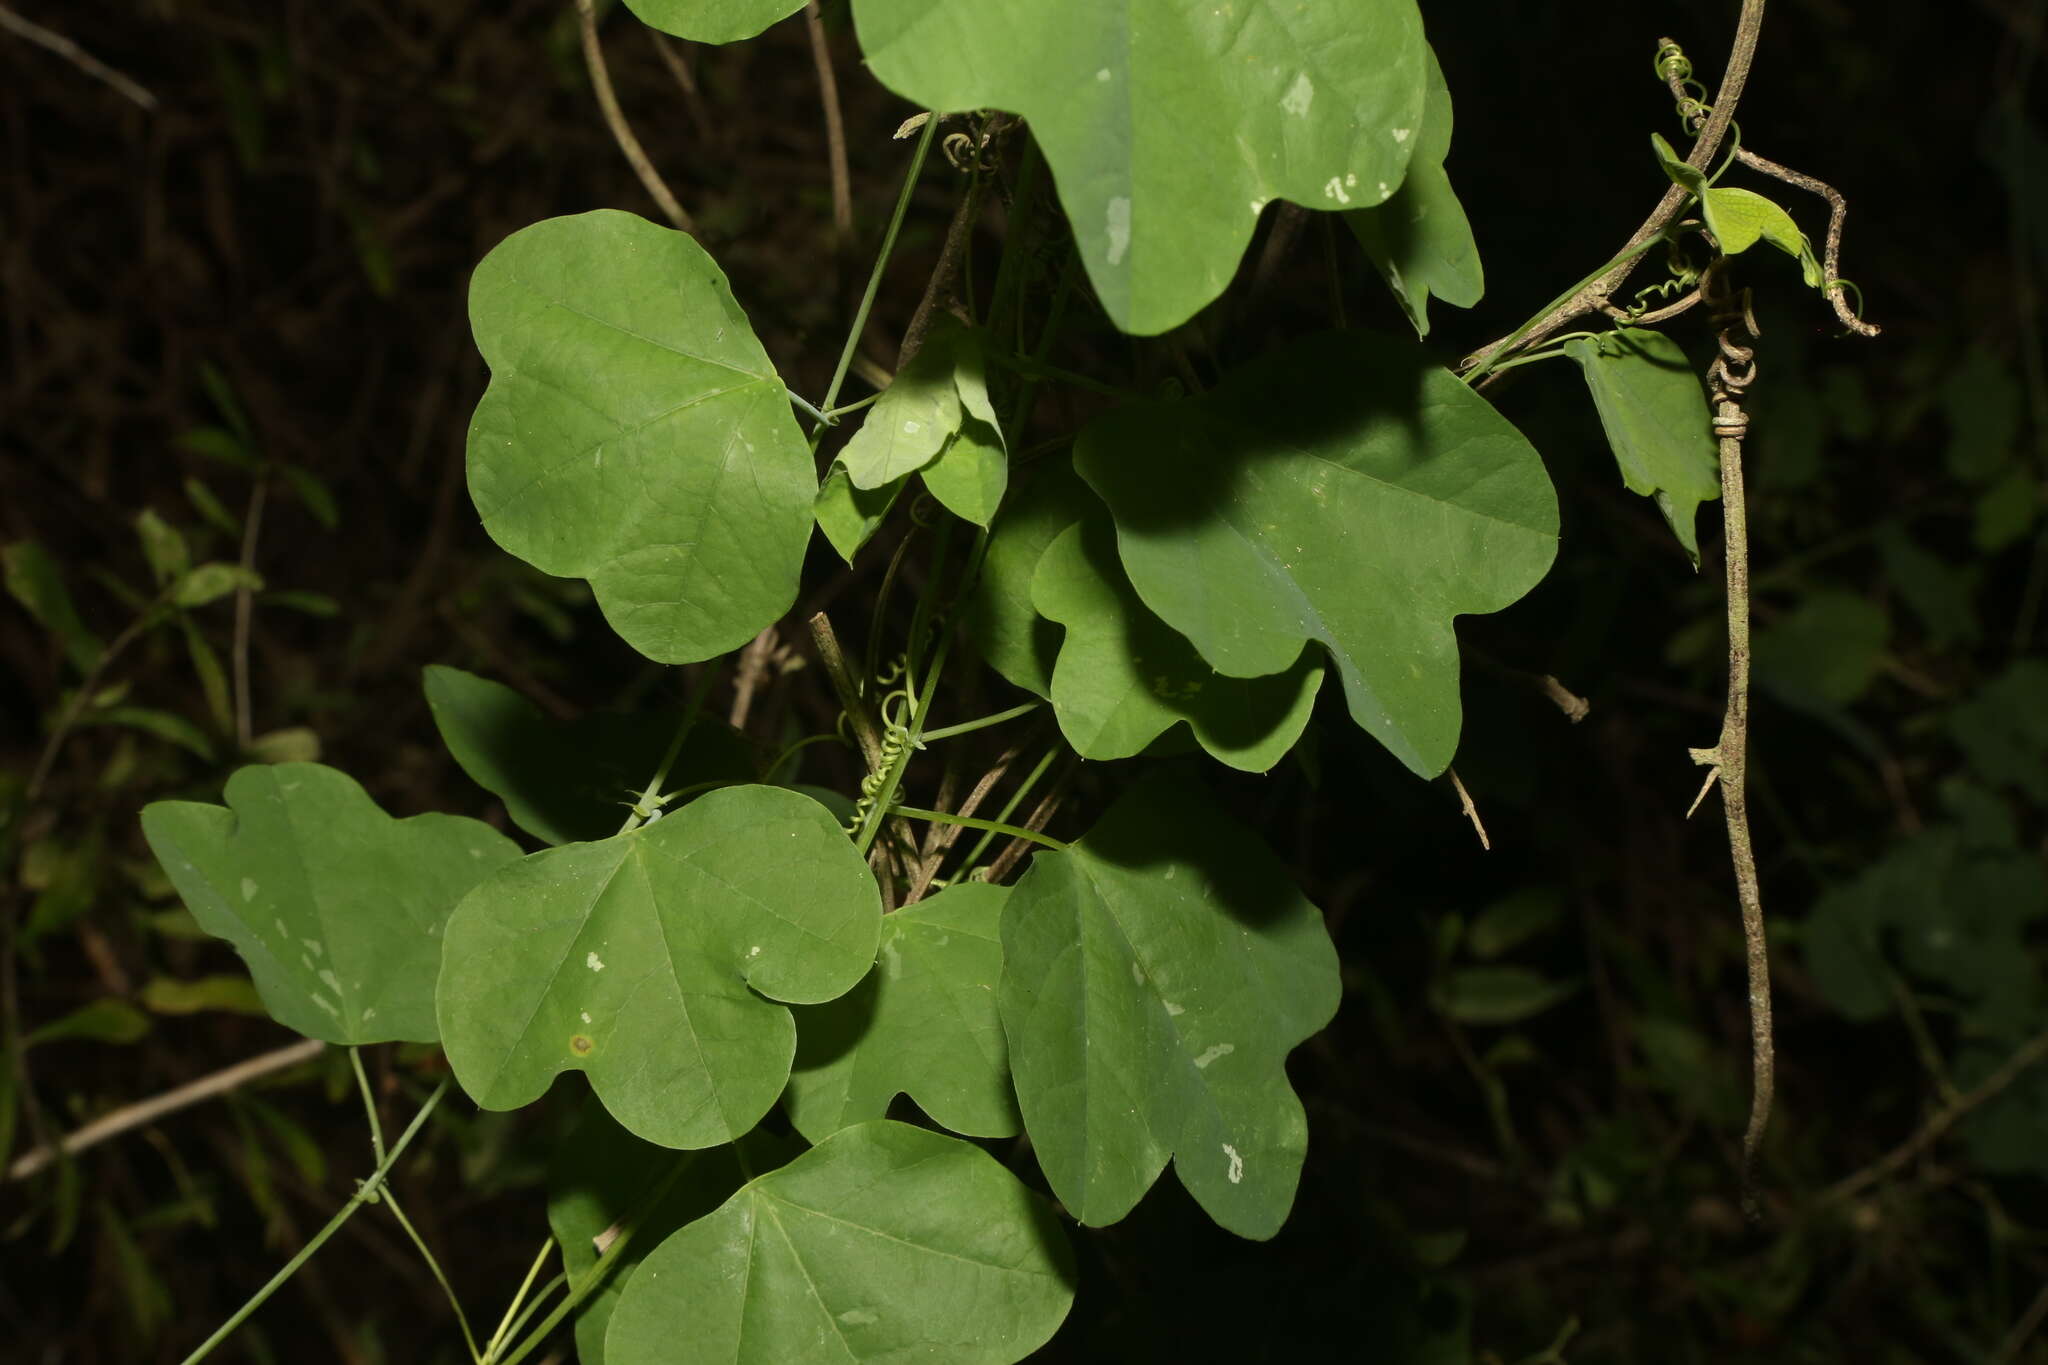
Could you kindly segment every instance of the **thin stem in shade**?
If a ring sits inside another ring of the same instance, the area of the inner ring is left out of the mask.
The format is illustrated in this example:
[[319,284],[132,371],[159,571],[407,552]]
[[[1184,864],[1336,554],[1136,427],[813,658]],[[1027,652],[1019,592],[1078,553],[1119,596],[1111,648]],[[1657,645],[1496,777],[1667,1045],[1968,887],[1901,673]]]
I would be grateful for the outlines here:
[[629,832],[642,823],[641,809],[658,810],[660,792],[688,736],[702,713],[723,661],[715,660],[703,671],[696,688],[686,704],[683,717],[673,738],[653,776],[620,829],[621,834]]
[[[824,411],[832,411],[865,327],[933,137],[940,117],[935,110],[924,122],[911,163],[891,216],[873,269],[859,304],[830,384],[818,407]],[[821,425],[813,430],[814,442],[823,429]]]
[[1000,712],[950,726],[927,730],[922,737],[927,743],[989,728],[1026,715],[1038,709],[1044,703],[1034,700]]

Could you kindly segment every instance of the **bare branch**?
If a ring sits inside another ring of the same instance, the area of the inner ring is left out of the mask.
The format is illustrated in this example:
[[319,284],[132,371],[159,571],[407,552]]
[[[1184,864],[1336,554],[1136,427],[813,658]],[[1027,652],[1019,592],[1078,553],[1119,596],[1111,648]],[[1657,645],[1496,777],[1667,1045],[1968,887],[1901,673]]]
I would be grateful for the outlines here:
[[581,43],[594,91],[607,126],[643,186],[675,227],[694,234],[695,224],[659,174],[627,122],[617,99],[603,54],[597,28],[594,0],[576,0],[581,24]]
[[158,97],[137,82],[95,58],[71,39],[24,18],[9,7],[0,4],[0,27],[53,53],[85,73],[103,82],[148,112],[154,113],[158,107]]

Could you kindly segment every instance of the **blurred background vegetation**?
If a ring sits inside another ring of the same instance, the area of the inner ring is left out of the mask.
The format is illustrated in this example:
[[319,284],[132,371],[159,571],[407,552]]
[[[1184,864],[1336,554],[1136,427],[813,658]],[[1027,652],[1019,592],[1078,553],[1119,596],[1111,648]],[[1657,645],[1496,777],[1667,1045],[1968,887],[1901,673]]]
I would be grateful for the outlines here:
[[[2000,1362],[2048,1358],[2048,629],[2048,381],[2040,303],[2048,246],[2041,0],[1776,0],[1741,112],[1745,146],[1835,183],[1850,199],[1844,262],[1884,337],[1846,342],[1787,262],[1752,265],[1762,325],[1750,458],[1758,676],[1752,802],[1778,982],[1779,1076],[1761,1227],[1743,1223],[1732,1172],[1749,1089],[1741,943],[1718,814],[1683,819],[1722,709],[1720,565],[1692,572],[1647,502],[1625,494],[1571,366],[1521,368],[1494,395],[1546,454],[1563,503],[1564,547],[1546,585],[1505,614],[1465,621],[1467,730],[1458,765],[1493,839],[1483,854],[1449,792],[1415,782],[1335,714],[1271,777],[1217,782],[1262,827],[1330,918],[1349,986],[1338,1022],[1294,1058],[1313,1138],[1294,1219],[1266,1246],[1224,1235],[1168,1180],[1123,1225],[1079,1236],[1081,1297],[1044,1360]],[[200,936],[141,845],[136,812],[159,796],[212,797],[239,763],[320,756],[400,815],[436,808],[504,819],[442,751],[419,688],[423,665],[447,662],[505,681],[560,718],[676,689],[608,633],[580,584],[545,579],[488,544],[462,486],[463,427],[484,381],[463,310],[468,270],[505,233],[545,216],[608,205],[655,215],[597,113],[569,0],[143,0],[97,7],[21,0],[4,13],[51,27],[141,85],[149,109],[0,23],[0,705],[2,1158],[19,1159],[94,1118],[293,1041],[264,1017],[232,952]],[[331,1050],[0,1187],[0,1355],[25,1362],[176,1361],[321,1224],[369,1164],[344,1058]],[[1667,34],[1717,74],[1734,3],[1469,7],[1424,3],[1458,111],[1450,171],[1477,229],[1489,294],[1469,315],[1440,309],[1430,343],[1448,360],[1507,330],[1615,249],[1664,185],[1646,142],[1673,117],[1650,54]],[[823,6],[849,137],[855,239],[835,236],[818,78],[801,18],[735,48],[690,49],[607,11],[602,34],[621,101],[796,392],[821,392],[904,163],[903,106],[861,71],[842,0]],[[493,1318],[540,1236],[549,1137],[576,1096],[570,1085],[515,1116],[446,1103],[396,1180],[465,1299]],[[219,1358],[454,1362],[463,1353],[437,1289],[386,1221],[361,1216]],[[1203,375],[1329,319],[1332,268],[1354,324],[1406,326],[1348,241],[1274,232],[1271,212],[1235,290],[1170,343]],[[921,186],[866,349],[886,366],[931,269],[961,182],[937,161]],[[373,1061],[381,1096],[404,1113],[441,1070],[432,1048],[382,1048]],[[1091,313],[1064,365],[1127,376],[1134,349]],[[1046,434],[1067,430],[1089,399],[1066,394],[1039,409]],[[1534,683],[1548,675],[1591,705],[1575,724]],[[992,260],[1003,222],[992,204],[979,248]],[[1818,203],[1787,201],[1816,235]],[[1697,314],[1672,329],[1697,351]]]

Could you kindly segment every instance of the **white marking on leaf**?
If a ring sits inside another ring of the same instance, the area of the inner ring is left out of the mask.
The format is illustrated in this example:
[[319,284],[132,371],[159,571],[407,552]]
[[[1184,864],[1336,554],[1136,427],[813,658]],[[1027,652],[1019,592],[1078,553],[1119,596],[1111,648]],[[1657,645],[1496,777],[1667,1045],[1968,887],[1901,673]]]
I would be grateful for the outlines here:
[[1411,135],[1411,130],[1407,128],[1395,128],[1390,130],[1393,138],[1398,143],[1405,143],[1406,139]]
[[878,1320],[877,1315],[870,1311],[862,1309],[851,1309],[837,1315],[837,1320],[844,1324],[857,1326],[875,1324]]
[[340,1016],[339,1008],[318,994],[313,994],[309,997],[313,1003],[339,1020]]
[[1106,231],[1108,239],[1106,262],[1113,267],[1119,265],[1129,246],[1131,226],[1131,202],[1128,197],[1118,196],[1109,200],[1106,211]]
[[245,877],[240,882],[241,893],[245,902],[252,900],[259,890],[258,884],[252,879]]
[[1112,78],[1112,73],[1110,69],[1106,68],[1101,68],[1096,74],[1095,79],[1099,82],[1108,83]]
[[1213,1062],[1234,1052],[1234,1044],[1226,1043],[1222,1043],[1211,1046],[1194,1059],[1194,1065],[1199,1069],[1204,1069]]
[[1184,1007],[1176,1003],[1169,1001],[1164,1001],[1163,1005],[1169,1017],[1177,1017],[1184,1013]]
[[1304,117],[1308,114],[1314,93],[1313,85],[1306,72],[1300,73],[1280,103],[1283,110],[1297,117]]
[[1222,1145],[1222,1150],[1228,1159],[1227,1179],[1233,1184],[1241,1183],[1243,1175],[1243,1162],[1241,1156],[1233,1146],[1227,1143]]
[[585,965],[591,972],[601,972],[605,966],[595,951],[591,951],[586,954]]
[[580,1014],[581,1021],[587,1024],[592,1023],[592,1016],[586,1011],[582,1011]]
[[1340,203],[1349,203],[1350,199],[1341,177],[1333,176],[1325,185],[1323,191],[1326,198],[1332,199]]

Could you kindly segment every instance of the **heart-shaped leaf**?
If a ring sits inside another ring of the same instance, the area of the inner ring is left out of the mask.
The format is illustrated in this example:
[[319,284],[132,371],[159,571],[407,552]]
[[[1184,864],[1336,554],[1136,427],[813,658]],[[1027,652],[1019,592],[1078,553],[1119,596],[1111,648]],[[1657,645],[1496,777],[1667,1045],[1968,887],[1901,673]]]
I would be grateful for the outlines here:
[[1153,334],[1177,327],[1229,284],[1264,206],[1277,197],[1322,210],[1361,207],[1385,202],[1402,181],[1423,115],[1425,45],[1415,0],[1240,0],[1228,5],[1162,0],[855,0],[856,28],[870,67],[882,82],[919,105],[949,111],[998,108],[1026,117],[1049,162],[1090,279],[1113,322],[1129,333]]
[[945,1361],[950,1365],[1010,1365],[1050,1339],[1071,1306],[1073,1275],[1066,1241],[1050,1209],[983,1151],[957,1139],[885,1120],[843,1129],[785,1167],[750,1181],[718,1210],[672,1236],[640,1265],[613,1316],[606,1347],[608,1365],[835,1365],[853,1362]]
[[270,1016],[306,1036],[337,1044],[438,1041],[433,997],[445,923],[458,901],[479,881],[520,857],[515,843],[478,821],[436,813],[397,820],[385,814],[353,779],[334,769],[303,762],[241,768],[225,784],[225,806],[164,800],[145,806],[141,825],[152,850],[202,929],[233,944],[245,961]]
[[545,850],[504,868],[465,898],[449,921],[438,1000],[444,1045],[457,1080],[483,1108],[510,1110],[537,1099],[562,1070],[582,1069],[608,1110],[631,1131],[653,1143],[687,1150],[729,1141],[751,1129],[783,1090],[795,1046],[794,1027],[785,1003],[819,1003],[839,996],[864,976],[874,961],[881,916],[878,888],[844,832],[820,804],[788,790],[746,785],[712,791],[668,816],[612,839]]
[[1452,103],[1433,49],[1427,53],[1427,80],[1424,110],[1416,148],[1400,188],[1384,205],[1347,212],[1344,218],[1420,336],[1428,333],[1427,305],[1432,294],[1457,307],[1471,307],[1484,293],[1483,271],[1468,220],[1444,170],[1452,133]]
[[609,622],[630,645],[660,663],[703,660],[744,644],[793,604],[810,527],[815,474],[785,389],[712,259],[690,236],[608,209],[544,221],[512,234],[479,263],[470,286],[470,311],[477,343],[493,375],[468,433],[469,488],[487,531],[505,549],[547,573],[587,578]]
[[1242,1236],[1265,1239],[1279,1229],[1291,1205],[1306,1145],[1306,1119],[1283,1069],[1288,1051],[1327,1024],[1339,1002],[1338,961],[1319,912],[1296,891],[1273,853],[1182,781],[1158,774],[1124,795],[1083,839],[1063,853],[1037,852],[1002,915],[1004,970],[999,997],[1024,1124],[1054,1192],[1080,1222],[1098,1226],[1123,1218],[1173,1156],[1180,1181],[1220,1225]]
[[798,1052],[785,1100],[793,1123],[813,1143],[846,1126],[885,1116],[894,1096],[907,1093],[934,1120],[955,1132],[982,1137],[1006,1137],[1018,1132],[1018,1117],[1009,1082],[1006,1045],[994,996],[1002,965],[998,923],[1009,888],[965,882],[884,917],[878,967],[854,989],[831,1003],[797,1012]]
[[803,8],[803,0],[624,0],[628,9],[649,26],[696,43],[725,44],[754,37],[775,23]]
[[[616,833],[673,737],[681,717],[674,714],[591,713],[570,722],[554,721],[512,688],[451,667],[432,665],[425,670],[424,691],[444,743],[471,779],[503,800],[510,818],[529,834],[553,844],[600,839]],[[755,775],[754,758],[745,740],[721,721],[699,718],[670,771],[671,789],[702,781],[746,781]]]
[[1499,611],[1534,586],[1554,558],[1558,527],[1556,498],[1536,451],[1494,408],[1408,342],[1353,332],[1309,336],[1244,368],[1198,399],[1120,407],[1088,425],[1076,446],[1075,466],[1108,504],[1116,520],[1122,561],[1141,599],[1221,673],[1252,678],[1294,667],[1305,639],[1321,641],[1338,667],[1353,718],[1419,775],[1433,776],[1449,765],[1460,729],[1454,615]]
[[1045,698],[1050,695],[1053,669],[1060,644],[1060,630],[1037,613],[1032,601],[1033,578],[1045,550],[1064,530],[1101,505],[1064,456],[1038,461],[993,526],[981,573],[970,588],[963,615],[967,635],[984,660],[1012,684]]
[[1116,556],[1116,532],[1107,515],[1099,512],[1063,531],[1041,558],[1034,578],[1033,601],[1041,615],[1067,628],[1052,679],[1051,697],[1063,734],[1085,758],[1112,759],[1137,755],[1171,727],[1185,721],[1204,748],[1219,760],[1247,771],[1266,772],[1293,746],[1308,721],[1323,674],[1320,651],[1307,650],[1287,672],[1249,679],[1227,677],[1210,668],[1187,642],[1141,603]]
[[1696,569],[1699,563],[1695,515],[1699,502],[1719,498],[1719,463],[1711,416],[1699,380],[1679,345],[1663,333],[1648,329],[1623,328],[1594,337],[1566,341],[1563,351],[1581,367],[1627,489],[1653,499]]

